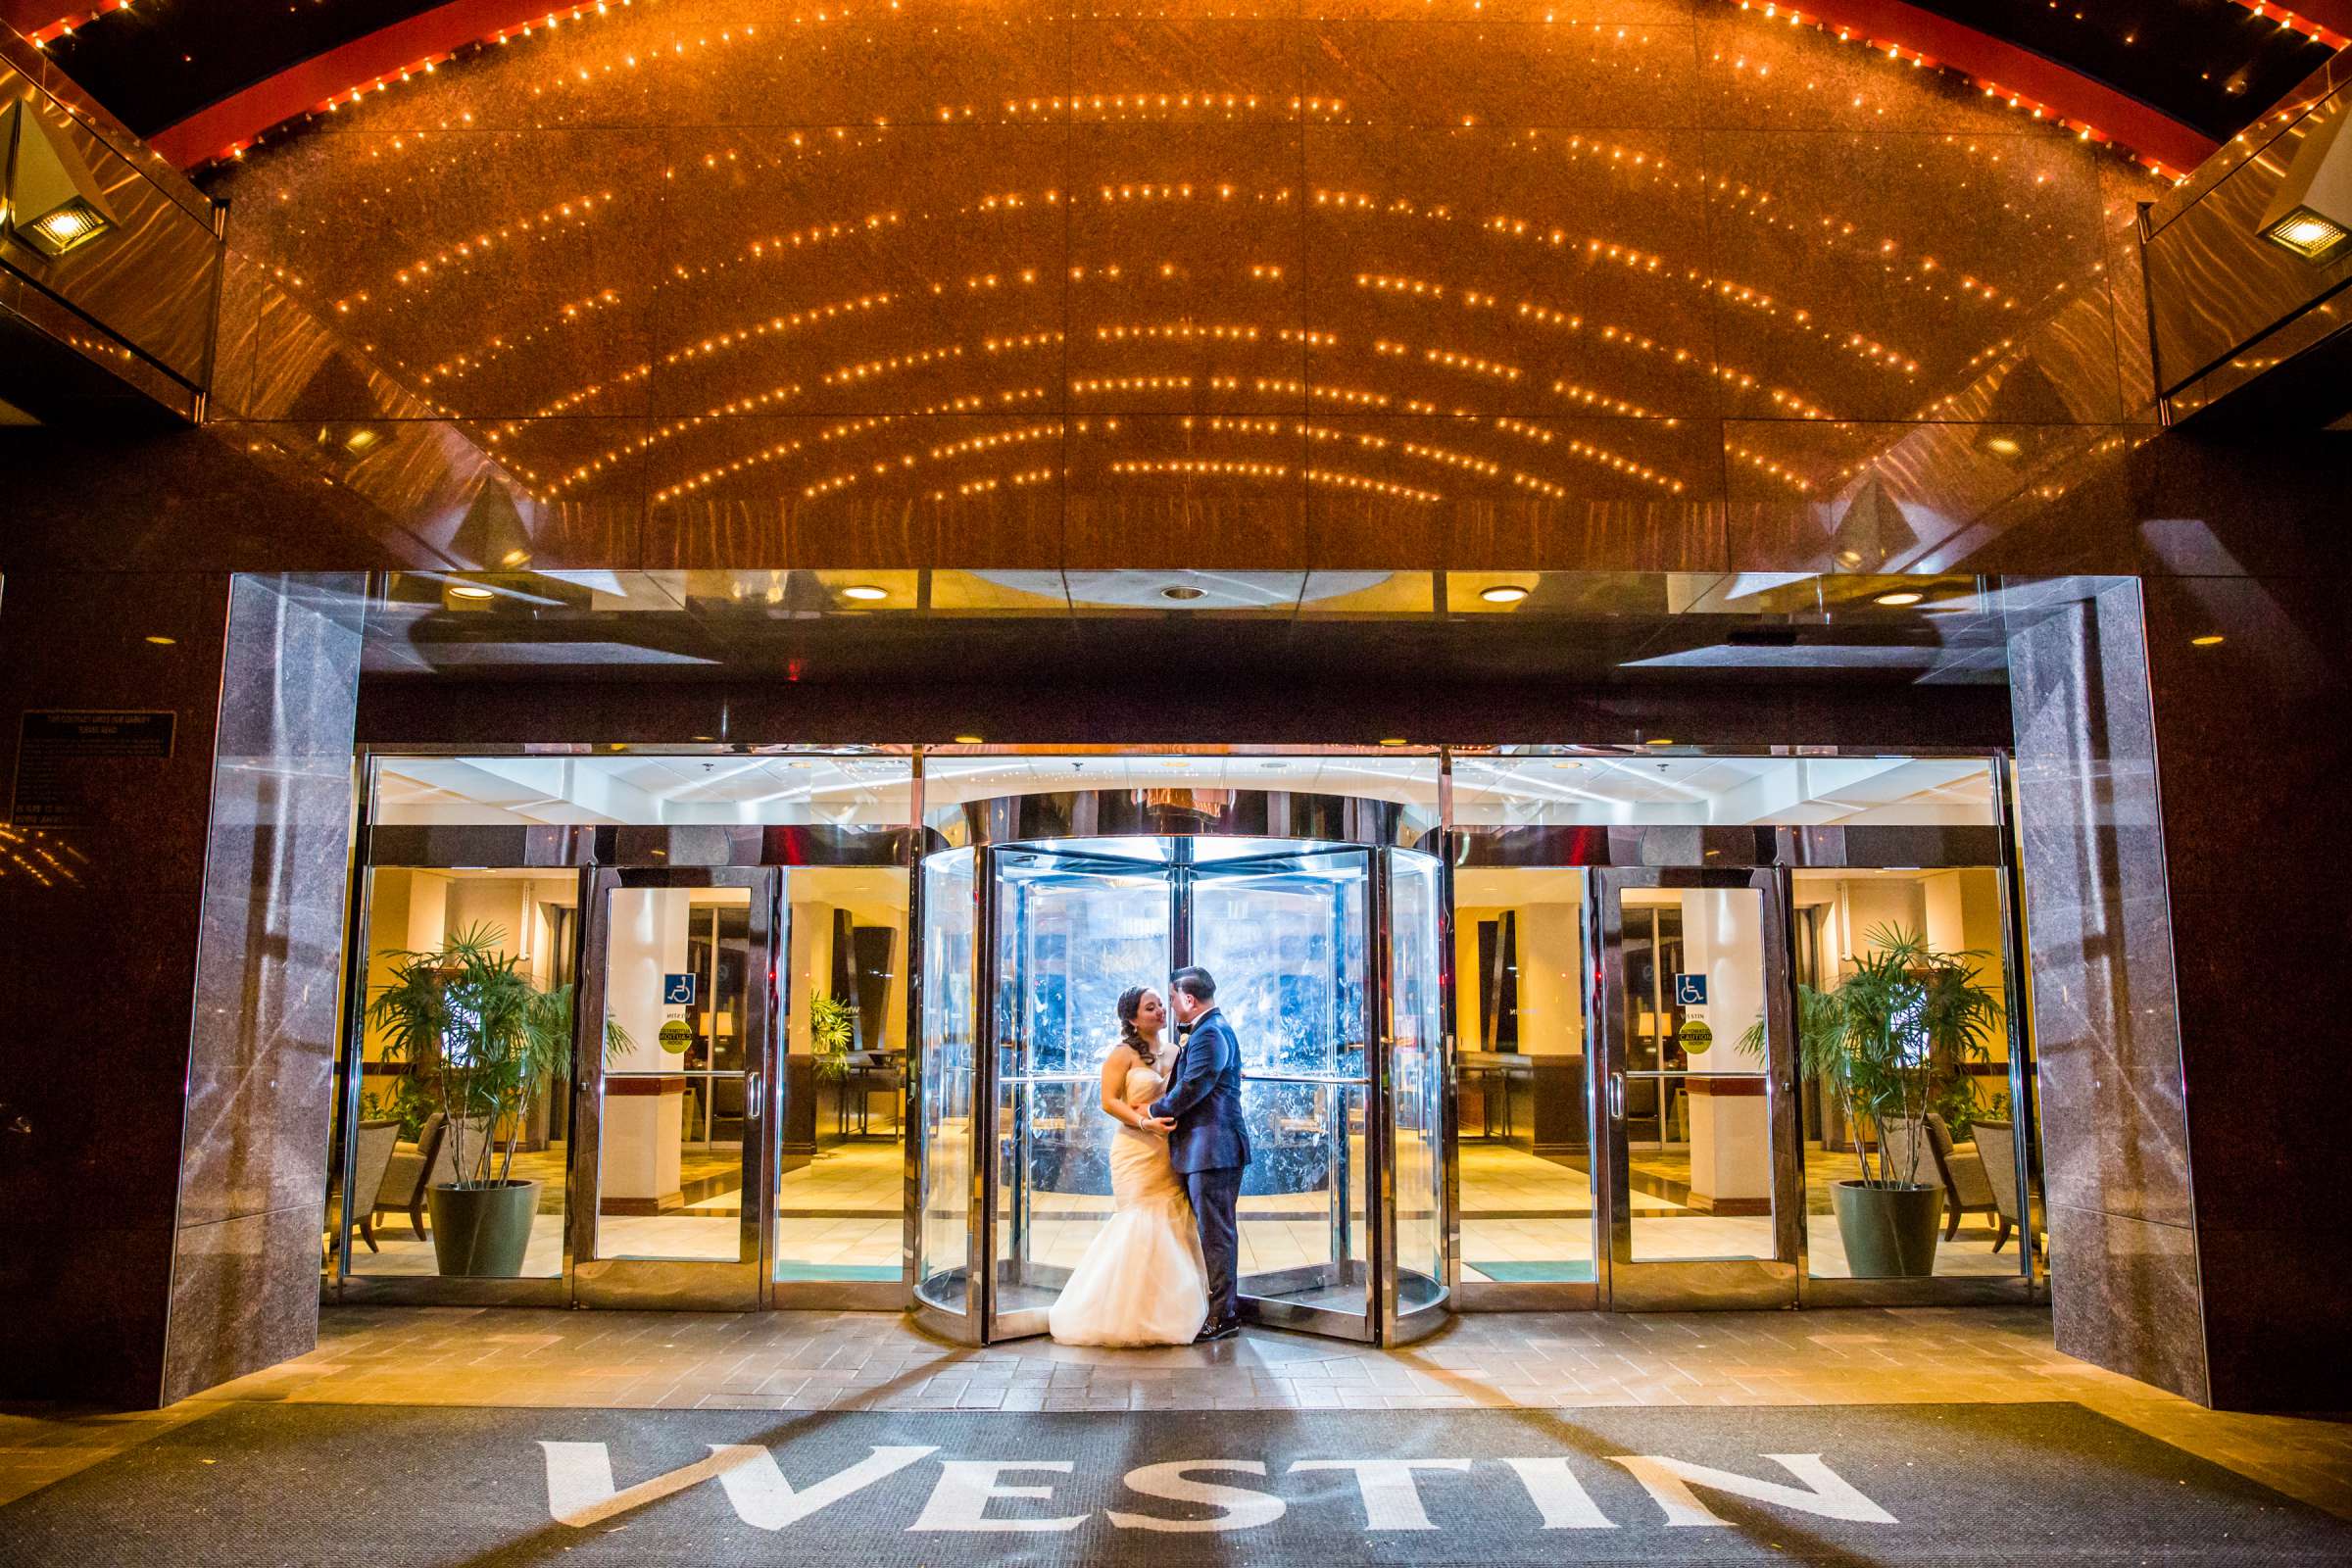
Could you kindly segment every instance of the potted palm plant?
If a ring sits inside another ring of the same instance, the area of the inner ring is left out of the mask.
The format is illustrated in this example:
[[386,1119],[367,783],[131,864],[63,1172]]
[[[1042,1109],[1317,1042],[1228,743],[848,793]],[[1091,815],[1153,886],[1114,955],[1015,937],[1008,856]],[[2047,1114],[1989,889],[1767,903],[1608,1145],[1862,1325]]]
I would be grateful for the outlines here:
[[[1948,1101],[1967,1061],[1987,1057],[1987,1039],[2003,1016],[1999,1001],[1974,978],[1982,954],[1935,952],[1920,933],[1882,926],[1867,933],[1868,950],[1852,972],[1827,992],[1799,986],[1797,1027],[1800,1068],[1838,1100],[1860,1168],[1860,1178],[1836,1182],[1832,1198],[1851,1272],[1856,1277],[1924,1276],[1933,1272],[1944,1193],[1931,1166],[1926,1115]],[[1765,1047],[1761,1021],[1739,1042],[1743,1052],[1760,1056]],[[1860,1130],[1867,1124],[1878,1128],[1876,1157]]]
[[[443,1115],[454,1181],[435,1184],[426,1195],[437,1265],[443,1275],[511,1277],[519,1274],[530,1237],[541,1183],[512,1178],[513,1161],[530,1103],[542,1085],[568,1076],[573,994],[568,985],[543,991],[534,986],[518,956],[501,952],[504,932],[482,923],[452,934],[437,949],[387,951],[391,975],[369,1003],[368,1017],[383,1030],[385,1061],[408,1064]],[[607,1020],[607,1052],[627,1043],[617,1023]]]

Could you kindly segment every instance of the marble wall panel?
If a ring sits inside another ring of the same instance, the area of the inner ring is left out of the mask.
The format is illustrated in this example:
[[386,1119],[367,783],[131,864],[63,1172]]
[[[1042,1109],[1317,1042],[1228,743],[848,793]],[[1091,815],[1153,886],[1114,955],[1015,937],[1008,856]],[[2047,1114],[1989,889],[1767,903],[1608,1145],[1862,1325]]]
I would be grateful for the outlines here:
[[[153,1401],[161,1382],[188,1039],[228,578],[192,573],[135,575],[11,570],[0,630],[0,777],[18,778],[18,713],[24,710],[92,708],[173,712],[172,755],[82,763],[80,826],[0,829],[1,983],[22,1040],[56,1042],[55,1048],[0,1052],[0,1212],[16,1216],[0,1264],[0,1377],[14,1394]],[[103,975],[103,1019],[93,1024],[91,990],[59,977]]]
[[1571,16],[1541,22],[1492,20],[1456,23],[1325,19],[1309,24],[1303,57],[1303,90],[1309,98],[1340,102],[1339,116],[1351,122],[1394,125],[1610,126],[1647,128],[1696,124],[1693,32],[1687,24],[1665,22],[1615,23]]
[[1309,364],[1301,291],[1303,213],[1301,129],[1296,125],[1142,125],[1107,123],[1074,126],[1071,140],[1066,367],[1072,416],[1209,412],[1271,415],[1304,410]]
[[[626,130],[458,130],[390,133],[362,148],[351,133],[294,147],[266,173],[249,164],[222,177],[221,191],[250,214],[235,242],[269,265],[296,298],[440,411],[470,417],[531,417],[570,412],[620,415],[644,413],[658,288],[658,257],[669,187],[660,139]],[[294,175],[305,184],[304,203],[272,202]]]
[[1064,421],[1058,414],[1007,413],[899,417],[725,418],[689,427],[656,448],[650,470],[656,481],[646,558],[650,566],[765,568],[860,565],[906,569],[948,562],[960,565],[1052,566],[1060,561]]
[[953,124],[838,131],[680,129],[667,138],[677,180],[664,236],[659,352],[652,368],[654,406],[665,422],[731,413],[896,413],[1059,408],[1066,282],[1064,194],[1070,188],[1066,126]]
[[2204,1352],[2205,1330],[2194,1231],[2095,1210],[2051,1205],[2053,1337],[2060,1350],[2202,1402],[2214,1393]]
[[352,753],[366,580],[354,574],[306,578],[239,576],[230,583],[189,1042],[171,1319],[165,1357],[165,1397],[176,1397],[306,1349],[316,1329],[316,1239],[326,1171],[352,813]]
[[1307,445],[1298,415],[1250,416],[1248,424],[1266,427],[1260,436],[1229,429],[1242,416],[1124,416],[1072,417],[1067,433],[1064,565],[1073,570],[1153,566],[1296,570],[1307,565]]
[[2061,1348],[2147,1381],[2204,1397],[2204,1345],[2198,1303],[2181,1034],[2176,1004],[2174,953],[2138,584],[2084,580],[2070,603],[2055,587],[2023,597],[2009,651],[2021,860],[2053,1262],[2052,1287]]
[[1331,104],[1306,102],[1301,75],[1305,29],[1289,18],[1089,17],[1071,23],[1068,74],[1064,89],[1071,118],[1081,122],[1184,123],[1283,122],[1326,119],[1335,112]]

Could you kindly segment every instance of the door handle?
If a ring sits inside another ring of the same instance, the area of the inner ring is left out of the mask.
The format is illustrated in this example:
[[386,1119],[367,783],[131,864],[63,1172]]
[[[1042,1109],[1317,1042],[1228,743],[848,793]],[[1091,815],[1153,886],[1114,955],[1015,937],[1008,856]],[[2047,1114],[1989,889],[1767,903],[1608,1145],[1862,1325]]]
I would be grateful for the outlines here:
[[760,1119],[763,1083],[762,1075],[756,1070],[745,1074],[746,1121]]
[[1607,1084],[1607,1103],[1608,1113],[1612,1121],[1623,1123],[1625,1115],[1625,1078],[1623,1072],[1613,1072],[1609,1074]]

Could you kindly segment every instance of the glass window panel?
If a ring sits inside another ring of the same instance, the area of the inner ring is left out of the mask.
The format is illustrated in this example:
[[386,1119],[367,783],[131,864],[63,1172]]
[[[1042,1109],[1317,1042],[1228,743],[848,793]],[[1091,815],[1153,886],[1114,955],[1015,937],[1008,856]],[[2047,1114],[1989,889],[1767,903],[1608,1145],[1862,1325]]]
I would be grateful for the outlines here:
[[[1633,1258],[1637,1261],[1769,1258],[1776,1256],[1772,1211],[1773,1162],[1763,1058],[1740,1048],[1740,1040],[1764,1014],[1763,894],[1755,888],[1626,889],[1622,896],[1627,1056],[1625,1092]],[[1678,981],[1686,975],[1703,978],[1706,1002],[1690,1002]]]
[[[559,1070],[530,1075],[519,1117],[461,1116],[453,1131],[438,1093],[431,1045],[403,1053],[382,1013],[371,1011],[364,1021],[361,1049],[362,1109],[355,1142],[337,1155],[325,1224],[331,1243],[348,1176],[354,1212],[348,1267],[355,1276],[433,1276],[442,1272],[432,1236],[431,1188],[456,1179],[460,1167],[534,1184],[530,1229],[518,1276],[551,1278],[562,1274],[569,1103],[567,1048]],[[567,872],[381,868],[368,871],[366,993],[371,1004],[395,985],[405,954],[435,952],[461,931],[471,931],[500,956],[512,956],[532,989],[569,998],[577,928],[577,876]]]
[[[749,888],[623,888],[609,894],[606,968],[606,1013],[620,1035],[607,1052],[602,1102],[594,1253],[596,1257],[734,1261],[744,1256],[742,1160],[748,1130],[744,1056],[754,1004],[748,932],[752,894]],[[679,976],[688,976],[693,1001],[673,1000]]]
[[1437,1299],[1444,1293],[1446,1179],[1443,1124],[1446,1064],[1439,948],[1439,867],[1434,858],[1395,850],[1390,852],[1391,1036],[1399,1310],[1409,1310]]
[[784,873],[785,936],[779,989],[786,1015],[773,1267],[778,1281],[898,1281],[904,1271],[906,1093],[908,1065],[906,1004],[907,873],[899,865],[793,867]]
[[1515,1282],[1592,1282],[1596,1278],[1585,1007],[1585,926],[1587,872],[1571,868],[1460,868],[1454,872],[1455,996],[1460,1046],[1459,1153],[1463,1279]]
[[975,1050],[974,851],[957,849],[929,857],[922,867],[921,1105],[920,1224],[917,1268],[919,1294],[933,1306],[963,1312],[971,1216],[973,1055]]
[[1890,1148],[1895,1174],[1943,1189],[1944,1229],[1939,1231],[1933,1271],[1942,1277],[2015,1276],[2027,1266],[2018,1239],[2021,1206],[2010,1089],[2011,1030],[2007,1016],[2006,933],[2001,871],[1996,867],[1800,869],[1793,874],[1799,984],[1816,993],[1834,993],[1887,937],[1916,936],[1934,953],[1959,957],[1974,986],[2004,1010],[1986,1020],[1975,1047],[1935,1052],[1931,1118],[1890,1118],[1888,1125],[1852,1111],[1816,1080],[1802,1085],[1808,1268],[1815,1277],[1852,1278],[1854,1270],[1834,1202],[1837,1183],[1859,1178],[1865,1155],[1875,1167]]

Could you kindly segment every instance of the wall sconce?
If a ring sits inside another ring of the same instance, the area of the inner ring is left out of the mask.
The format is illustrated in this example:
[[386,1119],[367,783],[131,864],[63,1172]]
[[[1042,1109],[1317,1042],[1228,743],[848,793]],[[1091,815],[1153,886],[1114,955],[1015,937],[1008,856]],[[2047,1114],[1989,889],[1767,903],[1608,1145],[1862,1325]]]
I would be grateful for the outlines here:
[[2352,144],[2339,136],[2347,121],[2352,119],[2352,98],[2346,98],[2325,123],[2307,133],[2279,188],[2260,220],[2261,237],[2315,265],[2328,265],[2352,249]]
[[21,99],[0,112],[0,150],[5,156],[5,184],[0,186],[0,229],[52,261],[104,236],[118,225],[102,197],[95,175],[72,146],[46,126],[29,102]]

